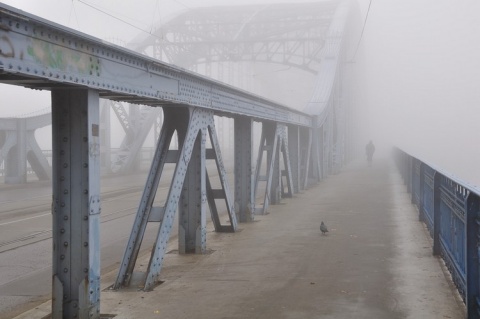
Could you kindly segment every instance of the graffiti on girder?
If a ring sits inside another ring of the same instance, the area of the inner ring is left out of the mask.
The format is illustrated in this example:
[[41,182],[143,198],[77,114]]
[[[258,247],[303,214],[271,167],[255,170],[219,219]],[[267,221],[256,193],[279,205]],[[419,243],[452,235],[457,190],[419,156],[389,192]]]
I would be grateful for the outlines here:
[[88,54],[82,52],[41,40],[32,39],[27,48],[27,54],[35,60],[36,62],[41,64],[45,67],[66,72],[72,72],[84,75],[92,75],[99,76],[100,72],[99,64],[100,64],[98,59]]

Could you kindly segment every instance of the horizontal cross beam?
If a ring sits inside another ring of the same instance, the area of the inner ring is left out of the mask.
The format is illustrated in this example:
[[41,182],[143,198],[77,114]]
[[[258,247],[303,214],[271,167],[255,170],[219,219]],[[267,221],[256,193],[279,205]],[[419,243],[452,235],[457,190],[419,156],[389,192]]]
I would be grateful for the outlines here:
[[58,87],[80,87],[93,89],[99,92],[100,97],[154,106],[169,104],[186,105],[212,110],[224,114],[249,116],[256,119],[273,120],[279,122],[304,126],[312,126],[312,118],[307,114],[199,75],[118,46],[107,44],[100,40],[0,3],[0,82],[40,89],[50,89]]

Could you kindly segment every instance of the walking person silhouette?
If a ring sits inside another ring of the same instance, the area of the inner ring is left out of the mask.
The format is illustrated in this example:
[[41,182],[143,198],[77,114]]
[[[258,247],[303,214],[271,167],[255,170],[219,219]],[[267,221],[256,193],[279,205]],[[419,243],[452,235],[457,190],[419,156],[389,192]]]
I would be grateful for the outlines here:
[[370,139],[370,142],[365,146],[366,151],[368,166],[371,167],[373,158],[373,155],[375,151],[375,147],[372,141]]

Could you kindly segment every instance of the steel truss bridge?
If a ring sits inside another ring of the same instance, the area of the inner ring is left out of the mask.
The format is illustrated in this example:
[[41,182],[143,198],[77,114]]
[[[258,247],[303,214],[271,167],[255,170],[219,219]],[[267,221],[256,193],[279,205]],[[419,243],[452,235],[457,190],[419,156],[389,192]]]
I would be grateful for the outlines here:
[[[101,141],[100,98],[114,101],[114,109],[126,133],[125,153],[120,166],[130,161],[132,150],[142,145],[146,133],[139,128],[155,125],[159,129],[155,153],[114,288],[119,289],[129,285],[147,223],[157,223],[158,233],[143,284],[143,290],[151,290],[158,280],[175,215],[179,214],[179,253],[204,253],[206,249],[206,215],[209,208],[217,232],[236,232],[238,222],[252,222],[257,214],[265,214],[269,206],[317,182],[343,165],[352,148],[352,134],[347,131],[350,107],[345,96],[345,53],[349,8],[348,1],[325,1],[317,4],[254,6],[194,10],[171,20],[150,37],[142,39],[135,49],[143,53],[112,45],[0,3],[0,82],[24,87],[51,91],[52,102],[53,268],[52,318],[100,318],[100,249],[99,244]],[[285,64],[313,74],[314,88],[303,112],[208,77],[214,62],[258,61]],[[234,183],[231,191],[220,145],[215,117],[229,118],[233,121],[234,157]],[[153,205],[158,185],[166,163],[176,164],[169,191],[162,207]],[[119,101],[163,110],[163,125],[159,123],[157,115],[149,109],[137,106],[135,118],[130,115]],[[219,176],[219,188],[214,188],[206,168],[207,160],[215,162]],[[253,158],[254,123],[261,123],[261,134],[257,159]],[[224,202],[230,220],[227,224],[221,224],[217,207],[218,200]],[[261,182],[265,190],[262,207],[256,207],[255,200]],[[203,72],[206,76],[166,63],[162,59]],[[0,136],[6,143],[9,139],[6,134]]]

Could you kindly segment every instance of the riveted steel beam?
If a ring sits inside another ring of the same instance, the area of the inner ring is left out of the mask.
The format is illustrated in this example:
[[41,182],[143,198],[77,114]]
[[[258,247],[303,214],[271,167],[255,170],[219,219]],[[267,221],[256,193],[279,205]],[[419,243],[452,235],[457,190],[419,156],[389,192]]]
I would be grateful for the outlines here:
[[[168,120],[163,126],[159,137],[154,156],[137,212],[124,255],[122,260],[114,287],[116,289],[129,285],[138,255],[145,231],[151,212],[154,207],[152,207],[156,192],[164,166],[169,156],[169,146],[176,129],[180,129],[182,125],[187,125],[185,119],[188,119],[188,110],[183,108],[173,112],[169,112],[165,110],[165,115]],[[170,230],[173,224],[172,217],[167,220],[163,219],[161,221],[163,228]],[[179,160],[179,155],[175,152],[175,162]],[[166,208],[161,208],[164,212]],[[175,213],[170,211],[170,215]],[[173,124],[176,123],[177,127]]]
[[239,217],[239,222],[250,222],[254,220],[255,212],[254,181],[254,169],[252,149],[253,149],[253,123],[252,119],[243,117],[236,117],[234,120],[234,156],[235,190],[235,209]]
[[206,253],[206,169],[205,165],[206,153],[206,132],[198,128],[196,137],[191,140],[185,140],[184,143],[189,144],[193,143],[191,156],[185,178],[184,186],[181,194],[179,206],[179,218],[178,239],[179,253]]
[[143,107],[139,108],[131,104],[130,107],[129,128],[122,142],[118,153],[112,164],[112,171],[125,173],[132,172],[138,163],[138,156],[143,145],[151,129],[155,124],[161,112],[160,108]]
[[[201,8],[191,11],[186,11],[157,28],[154,32],[143,40],[134,44],[139,51],[151,52],[156,56],[164,57],[174,64],[189,68],[198,64],[207,64],[228,61],[251,61],[271,63],[278,63],[316,74],[322,59],[322,50],[324,46],[328,28],[337,7],[337,3],[326,2],[304,3],[261,5],[228,6]],[[161,38],[173,39],[167,42],[157,40]]]
[[281,197],[284,198],[288,197],[292,197],[294,192],[292,168],[290,159],[288,137],[288,130],[287,126],[283,125],[279,128],[280,132],[281,138],[279,150],[281,152],[283,159],[283,170],[280,166],[280,173],[281,182],[280,180],[281,188]]
[[301,186],[300,188],[301,176],[301,153],[300,128],[295,126],[288,126],[288,139],[289,147],[288,149],[291,167],[292,181],[293,192],[296,193],[300,192]]
[[[292,194],[292,180],[291,167],[288,154],[287,155],[288,145],[286,144],[287,134],[287,126],[277,123],[266,122],[262,124],[262,134],[258,152],[257,163],[255,174],[255,184],[254,193],[256,198],[258,187],[260,182],[266,182],[263,207],[255,210],[255,214],[266,214],[270,203],[274,204],[278,204],[283,194],[287,193],[290,197]],[[263,153],[266,152],[266,166],[265,175],[262,175]],[[285,174],[283,174],[280,165],[280,151],[283,154]],[[282,175],[286,175],[286,179],[287,192],[284,191],[282,185]]]
[[85,90],[52,90],[53,172],[53,202],[52,206],[53,226],[53,273],[52,318],[77,318],[81,319],[100,318],[100,242],[99,238],[100,226],[100,155],[99,132],[99,99],[97,91]]
[[35,130],[48,125],[51,123],[51,114],[45,114],[37,116],[22,118],[8,118],[0,119],[0,132],[2,132],[4,137],[0,147],[0,163],[5,160],[5,183],[11,184],[18,183],[25,183],[27,180],[27,161],[40,180],[47,180],[51,179],[51,171],[50,166],[45,156],[42,152],[35,138]]
[[[216,231],[219,232],[234,232],[237,228],[237,216],[235,212],[235,208],[234,203],[227,179],[227,174],[220,147],[217,131],[212,113],[208,118],[206,128],[208,131],[212,147],[211,152],[206,152],[212,154],[206,158],[215,160],[217,171],[220,181],[220,189],[213,189],[209,182],[207,173],[207,197],[210,207]],[[218,221],[218,213],[216,209],[214,199],[224,199],[226,206],[230,225],[221,225]]]
[[308,188],[309,180],[309,175],[311,170],[310,166],[312,162],[313,134],[313,129],[311,128],[309,129],[305,129],[300,131],[301,150],[300,155],[301,153],[300,168],[300,190],[304,190]]
[[312,126],[311,118],[306,114],[235,88],[120,47],[112,45],[65,27],[58,25],[0,3],[0,36],[2,40],[2,53],[0,57],[0,82],[42,89],[77,86],[86,87],[99,91],[100,97],[153,106],[172,104],[194,106],[233,115],[243,115],[261,119],[305,126]]
[[[147,223],[151,221],[160,221],[158,233],[144,280],[144,290],[151,290],[157,281],[161,269],[175,214],[180,203],[179,230],[179,249],[181,253],[192,252],[201,253],[205,252],[206,230],[205,214],[207,199],[210,206],[213,219],[219,221],[218,214],[212,202],[216,197],[225,199],[230,222],[229,226],[218,225],[217,231],[235,231],[237,226],[236,216],[228,187],[225,170],[221,156],[215,129],[213,112],[196,108],[189,108],[167,107],[164,111],[165,120],[142,198],[114,287],[118,289],[129,285],[143,237]],[[169,192],[164,207],[152,207],[158,185],[164,164],[171,161],[172,156],[176,165]],[[206,172],[205,161],[208,157],[210,153],[216,162],[222,188],[218,190],[212,190]],[[170,151],[169,146],[174,132],[178,134],[179,144],[179,151]],[[210,135],[212,147],[211,152],[205,149],[206,135]],[[151,218],[152,211],[160,212]]]

